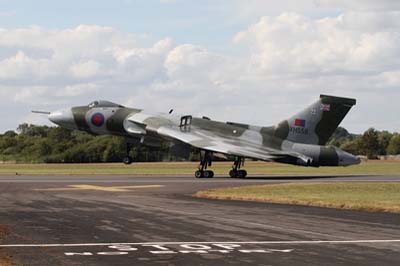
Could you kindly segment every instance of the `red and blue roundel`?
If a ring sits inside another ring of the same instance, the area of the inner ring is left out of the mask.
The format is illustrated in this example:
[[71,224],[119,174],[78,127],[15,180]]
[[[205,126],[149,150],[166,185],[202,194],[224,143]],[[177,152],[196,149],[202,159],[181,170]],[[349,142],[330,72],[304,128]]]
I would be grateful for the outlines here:
[[103,114],[101,113],[96,113],[92,116],[91,120],[91,123],[96,126],[99,127],[101,127],[104,123],[105,119]]

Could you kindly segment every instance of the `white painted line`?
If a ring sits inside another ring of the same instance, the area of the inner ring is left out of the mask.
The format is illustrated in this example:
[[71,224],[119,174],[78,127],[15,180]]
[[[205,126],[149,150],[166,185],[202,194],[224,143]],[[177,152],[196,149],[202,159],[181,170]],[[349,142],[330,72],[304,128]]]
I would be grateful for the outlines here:
[[62,244],[12,244],[0,245],[0,248],[25,247],[76,247],[99,246],[105,246],[128,245],[133,246],[140,245],[176,245],[205,244],[252,244],[256,245],[283,244],[295,245],[298,244],[346,244],[369,243],[400,243],[400,239],[383,239],[379,240],[315,240],[293,241],[233,241],[231,242],[227,241],[201,242],[143,242],[121,243],[84,243]]

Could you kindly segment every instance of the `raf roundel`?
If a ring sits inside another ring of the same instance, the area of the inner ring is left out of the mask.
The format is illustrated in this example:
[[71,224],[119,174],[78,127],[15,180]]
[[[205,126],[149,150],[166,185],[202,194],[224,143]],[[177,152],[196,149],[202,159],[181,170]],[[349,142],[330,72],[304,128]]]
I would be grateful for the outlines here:
[[104,123],[105,119],[103,114],[100,113],[96,113],[92,116],[91,120],[92,124],[98,127],[101,127]]

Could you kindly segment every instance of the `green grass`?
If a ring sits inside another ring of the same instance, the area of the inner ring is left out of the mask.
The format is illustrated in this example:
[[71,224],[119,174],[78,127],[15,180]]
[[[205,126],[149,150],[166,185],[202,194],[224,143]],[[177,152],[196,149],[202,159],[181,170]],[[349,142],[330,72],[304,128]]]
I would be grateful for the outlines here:
[[[17,173],[23,175],[90,175],[94,174],[137,175],[192,175],[197,167],[199,163],[189,162],[174,163],[169,162],[165,163],[135,163],[127,167],[121,163],[108,164],[0,164],[0,175],[14,175]],[[250,161],[246,163],[245,168],[251,176],[264,175],[339,175],[362,174],[377,175],[396,174],[400,174],[400,162],[390,161],[372,161],[364,162],[359,165],[347,167],[322,167],[318,168],[295,166],[275,163],[255,162]],[[212,169],[217,174],[221,174],[226,175],[231,167],[232,162],[214,162]]]
[[378,212],[393,212],[400,213],[400,183],[359,183],[294,183],[266,185],[219,189],[198,192],[194,196],[216,199],[240,200],[265,202],[285,204],[290,204],[334,208],[351,209]]

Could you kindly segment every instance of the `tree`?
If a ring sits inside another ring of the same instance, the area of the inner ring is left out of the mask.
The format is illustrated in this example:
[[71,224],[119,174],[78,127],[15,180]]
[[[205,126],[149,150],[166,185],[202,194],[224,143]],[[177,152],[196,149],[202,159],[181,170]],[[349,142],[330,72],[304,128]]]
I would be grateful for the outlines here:
[[25,135],[29,128],[29,125],[26,123],[22,123],[24,124],[20,124],[17,128],[17,132],[21,134]]
[[[122,137],[110,136],[94,136],[83,132],[67,130],[59,127],[36,126],[34,125],[23,124],[18,127],[17,134],[13,131],[9,131],[0,136],[0,160],[6,160],[22,162],[77,163],[100,162],[120,162],[125,155],[126,151],[125,142]],[[337,146],[353,154],[364,154],[371,158],[375,158],[380,154],[400,154],[400,134],[392,134],[386,131],[379,132],[372,128],[366,131],[362,136],[351,134],[343,128],[338,128],[330,140],[329,144]],[[170,160],[199,160],[199,154],[191,147],[187,145],[176,145],[170,148],[170,145],[162,144],[161,147],[151,148],[141,145],[134,147],[130,153],[137,161],[160,161],[166,158]]]
[[37,126],[24,123],[18,126],[17,130],[21,135],[28,136],[32,136],[47,137],[48,129],[50,129],[46,126]]
[[352,137],[350,133],[345,129],[341,127],[338,127],[334,132],[326,144],[336,146],[338,147],[350,140],[352,140]]
[[382,155],[386,155],[387,153],[387,149],[390,141],[393,135],[393,134],[387,131],[382,131],[378,133],[378,138],[380,149],[379,154]]
[[13,138],[18,135],[17,134],[15,131],[9,130],[11,131],[6,131],[3,136]]
[[122,138],[116,137],[111,137],[108,142],[102,156],[102,161],[107,162],[121,162],[123,159],[125,155],[125,148],[126,150],[125,144]]
[[379,138],[378,131],[373,128],[371,128],[364,132],[364,133],[360,138],[358,142],[358,148],[361,153],[366,155],[368,159],[376,159],[380,151]]
[[341,145],[340,146],[341,149],[352,154],[358,155],[361,154],[358,147],[359,146],[358,141],[359,140],[354,140],[352,141],[348,141],[344,143]]
[[395,155],[396,155],[400,154],[400,134],[394,134],[390,140],[389,144],[387,148],[387,150],[388,154]]

